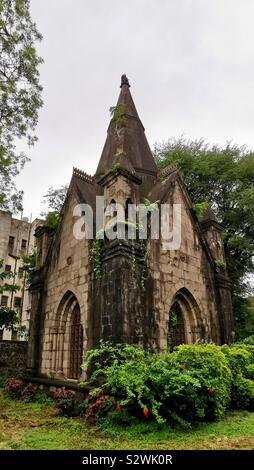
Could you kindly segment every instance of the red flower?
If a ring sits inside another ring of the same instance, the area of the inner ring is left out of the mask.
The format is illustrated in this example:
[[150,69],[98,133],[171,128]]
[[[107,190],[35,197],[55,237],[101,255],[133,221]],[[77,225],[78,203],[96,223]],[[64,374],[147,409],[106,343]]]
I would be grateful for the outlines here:
[[116,405],[116,409],[115,407],[116,411],[121,411],[121,406],[120,405]]
[[187,366],[183,363],[180,363],[179,366],[180,369],[185,369],[186,367]]
[[146,417],[149,413],[149,411],[146,407],[143,411],[143,413]]
[[208,390],[211,397],[214,395],[214,391],[215,391],[213,387],[210,387]]

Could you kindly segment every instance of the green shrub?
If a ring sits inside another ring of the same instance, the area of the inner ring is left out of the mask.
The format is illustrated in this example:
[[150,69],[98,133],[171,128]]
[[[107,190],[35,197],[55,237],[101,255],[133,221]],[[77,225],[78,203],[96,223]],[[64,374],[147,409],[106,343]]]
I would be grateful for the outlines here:
[[198,414],[202,417],[213,420],[220,419],[224,414],[230,400],[230,388],[232,375],[225,356],[217,345],[210,343],[198,343],[194,345],[180,345],[172,355],[176,355],[178,362],[186,366],[185,372],[189,371],[193,379],[198,380],[201,388],[200,390],[199,399],[196,403]]
[[230,368],[233,375],[234,376],[240,373],[244,375],[248,374],[248,370],[254,363],[254,346],[241,343],[236,343],[230,346],[224,344],[221,348],[222,352],[224,353],[227,359]]
[[0,389],[4,387],[5,379],[1,377],[0,378]]
[[254,410],[254,384],[253,380],[247,379],[242,376],[242,374],[237,374],[235,378],[234,378],[232,382],[231,393],[231,406],[233,409],[237,409]]
[[242,340],[241,343],[249,345],[253,345],[254,347],[254,335],[250,335],[252,336],[249,336]]
[[48,395],[44,392],[37,392],[34,397],[33,401],[37,403],[45,406],[49,406],[53,404],[53,398]]
[[240,343],[236,343],[230,346],[224,344],[221,349],[225,355],[232,373],[231,392],[231,400],[230,407],[240,409],[254,409],[254,402],[253,398],[254,388],[254,345],[242,342]]
[[[218,419],[223,416],[230,399],[230,389],[231,373],[225,357],[220,348],[212,344],[197,344],[192,346],[182,345],[173,353],[156,354],[145,351],[136,346],[124,345],[113,346],[102,342],[99,349],[87,352],[85,366],[92,366],[91,382],[100,379],[101,387],[104,393],[114,396],[121,409],[127,411],[129,415],[133,415],[145,419],[155,418],[158,423],[162,423],[166,420],[183,423],[203,419]],[[123,413],[119,413],[119,418]]]

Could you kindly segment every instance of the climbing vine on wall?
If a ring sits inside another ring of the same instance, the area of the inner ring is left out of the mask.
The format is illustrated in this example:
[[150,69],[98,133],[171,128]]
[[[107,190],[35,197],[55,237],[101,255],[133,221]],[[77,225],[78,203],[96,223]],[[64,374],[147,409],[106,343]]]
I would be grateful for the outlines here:
[[100,238],[100,232],[97,232],[96,237],[97,238],[93,241],[92,246],[90,253],[90,258],[92,262],[93,266],[93,271],[95,275],[96,280],[100,280],[102,276],[102,251],[103,239]]
[[141,286],[144,291],[145,288],[145,282],[147,278],[148,262],[148,256],[147,247],[143,241],[143,254],[142,261],[143,265],[141,275]]
[[173,336],[175,328],[177,324],[177,313],[176,306],[173,306],[170,311],[168,327],[168,350],[170,351],[172,350],[173,342]]
[[[138,249],[135,240],[131,240],[131,252],[130,256],[131,262],[131,274],[132,286],[136,288],[137,278],[137,262],[142,263],[142,268],[140,278],[140,283],[143,290],[145,287],[145,282],[147,278],[148,260],[147,247],[145,241],[143,240],[139,242]],[[98,231],[96,235],[96,239],[92,242],[92,246],[90,252],[90,258],[92,263],[96,281],[100,281],[102,277],[102,251],[104,240],[101,236],[103,232],[104,236],[104,229]],[[140,225],[125,220],[121,222],[130,227],[136,231],[140,228]],[[112,225],[116,224],[115,220]]]
[[116,125],[116,129],[118,129],[122,127],[126,124],[126,118],[124,115],[124,113],[126,108],[126,104],[124,103],[120,103],[115,106],[110,107],[110,114],[112,118]]
[[206,202],[201,202],[199,203],[193,204],[193,210],[199,222],[200,221],[203,219],[204,213],[206,210],[208,206]]

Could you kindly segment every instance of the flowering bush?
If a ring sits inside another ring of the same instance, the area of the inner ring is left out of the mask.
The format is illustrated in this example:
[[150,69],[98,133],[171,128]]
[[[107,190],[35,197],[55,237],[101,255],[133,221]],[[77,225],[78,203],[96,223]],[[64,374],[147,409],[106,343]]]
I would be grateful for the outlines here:
[[38,387],[35,385],[31,383],[24,387],[21,393],[21,398],[27,401],[32,401],[35,397],[38,390]]
[[174,353],[177,356],[178,360],[186,365],[186,371],[190,372],[192,377],[198,380],[201,387],[199,395],[198,415],[207,419],[219,419],[223,416],[226,409],[229,404],[230,398],[230,388],[232,376],[229,365],[225,356],[219,347],[211,343],[198,343],[194,345],[180,345]]
[[5,381],[3,389],[10,397],[16,399],[20,399],[22,395],[22,393],[24,386],[24,382],[21,380],[17,378],[10,378]]
[[85,414],[86,419],[90,420],[94,420],[105,415],[115,407],[116,411],[121,411],[121,405],[115,405],[115,399],[107,394],[102,390],[99,390],[94,392],[90,393],[88,400],[86,409]]
[[173,353],[156,354],[147,352],[136,346],[124,345],[115,346],[101,343],[100,348],[87,354],[86,359],[86,365],[93,361],[93,372],[91,376],[91,382],[97,379],[104,380],[101,388],[106,394],[110,394],[118,398],[117,407],[114,411],[119,413],[122,408],[137,416],[146,417],[150,416],[156,419],[158,423],[162,423],[166,420],[189,421],[200,419],[217,419],[222,416],[229,401],[231,374],[224,355],[218,347],[212,344],[199,344],[192,346],[181,346]]
[[77,404],[76,395],[75,391],[67,390],[63,387],[64,388],[60,388],[55,392],[54,397],[54,406],[58,409],[60,409],[63,414],[69,416],[73,414],[76,406]]

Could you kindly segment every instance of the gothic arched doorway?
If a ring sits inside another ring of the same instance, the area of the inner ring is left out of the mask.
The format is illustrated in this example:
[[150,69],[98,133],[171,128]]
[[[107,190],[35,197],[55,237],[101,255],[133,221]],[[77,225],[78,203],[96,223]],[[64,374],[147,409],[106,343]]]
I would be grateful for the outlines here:
[[78,379],[80,375],[81,371],[80,367],[82,363],[83,349],[83,328],[81,324],[80,317],[80,308],[77,304],[72,314],[71,322],[70,341],[70,361],[69,374],[70,378],[74,379]]
[[169,318],[168,339],[168,349],[171,351],[178,345],[186,343],[186,340],[185,325],[183,313],[180,306],[178,302],[175,302],[172,306],[170,310]]
[[51,372],[52,376],[59,378],[79,379],[81,372],[81,367],[83,356],[83,327],[81,323],[81,318],[80,307],[77,298],[71,291],[67,291],[60,302],[57,311],[55,321],[51,329],[51,342],[52,346],[51,363]]
[[169,314],[167,341],[168,350],[172,351],[177,346],[181,344],[190,344],[200,339],[204,339],[204,326],[200,310],[197,303],[191,293],[186,288],[181,289],[175,294]]

